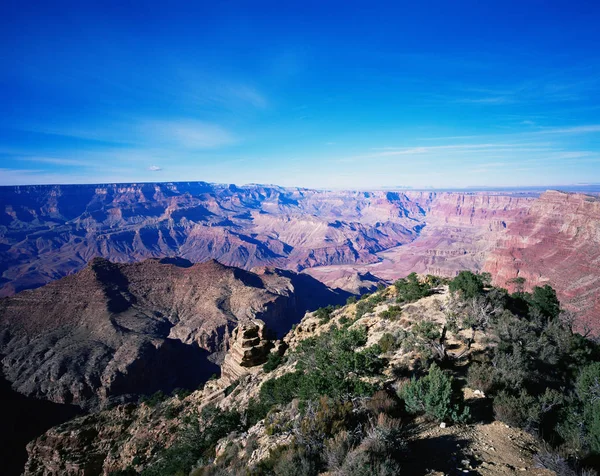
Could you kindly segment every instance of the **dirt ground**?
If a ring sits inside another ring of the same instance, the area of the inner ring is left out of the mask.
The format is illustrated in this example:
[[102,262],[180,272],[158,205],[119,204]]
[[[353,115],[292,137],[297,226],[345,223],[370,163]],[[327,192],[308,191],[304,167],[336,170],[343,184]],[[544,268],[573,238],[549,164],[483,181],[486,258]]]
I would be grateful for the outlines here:
[[404,472],[408,474],[437,476],[465,474],[478,475],[505,475],[522,474],[544,476],[554,475],[555,472],[534,467],[533,457],[537,449],[535,439],[530,435],[520,430],[495,421],[496,422],[470,425],[458,425],[442,428],[437,424],[423,422],[416,425],[409,443],[409,459],[403,467]]

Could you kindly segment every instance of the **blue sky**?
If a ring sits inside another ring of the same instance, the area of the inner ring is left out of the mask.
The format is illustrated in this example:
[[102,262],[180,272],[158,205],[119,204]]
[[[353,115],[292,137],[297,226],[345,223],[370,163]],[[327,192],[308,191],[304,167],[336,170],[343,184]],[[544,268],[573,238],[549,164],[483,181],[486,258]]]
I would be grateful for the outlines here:
[[540,186],[600,182],[600,3],[589,1],[553,1],[289,2],[143,2],[139,1],[17,2],[4,0],[0,8],[0,184],[69,183],[194,180],[229,183],[261,183],[324,188]]

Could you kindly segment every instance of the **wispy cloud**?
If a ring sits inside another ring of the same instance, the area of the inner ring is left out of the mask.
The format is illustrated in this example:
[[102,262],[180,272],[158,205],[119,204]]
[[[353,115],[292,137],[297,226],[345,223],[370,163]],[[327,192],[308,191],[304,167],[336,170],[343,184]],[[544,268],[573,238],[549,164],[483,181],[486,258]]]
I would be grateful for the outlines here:
[[232,144],[237,142],[237,138],[229,131],[219,125],[193,120],[170,120],[166,121],[149,121],[140,125],[140,132],[146,141],[157,142],[168,145],[172,145],[189,149],[215,148]]
[[548,134],[578,134],[593,133],[600,132],[600,125],[596,124],[591,125],[584,125],[574,126],[559,128],[548,128],[538,131],[539,133]]
[[193,149],[216,148],[233,144],[240,140],[233,132],[218,124],[187,118],[171,118],[165,119],[141,118],[124,122],[117,121],[104,124],[97,124],[92,127],[80,127],[75,125],[51,126],[31,126],[23,127],[23,130],[44,134],[67,137],[116,145],[143,148],[158,148],[167,146],[173,148]]
[[154,165],[153,165],[149,167],[148,166],[148,170],[153,172],[157,172],[162,170],[162,168],[158,166]]
[[34,162],[42,164],[47,164],[63,166],[88,167],[95,166],[91,163],[89,161],[76,159],[55,157],[24,156],[18,157],[18,158],[25,161]]
[[510,104],[516,102],[517,99],[506,96],[491,96],[493,97],[471,98],[461,98],[457,99],[457,102],[465,103],[478,104],[488,104],[492,105],[497,104]]
[[551,143],[543,142],[524,143],[520,142],[512,143],[498,142],[496,143],[480,143],[470,144],[466,143],[458,144],[450,144],[430,146],[402,147],[396,148],[392,147],[378,148],[373,148],[379,152],[350,157],[344,160],[369,159],[367,158],[419,155],[438,153],[445,153],[449,151],[453,151],[465,153],[477,153],[483,151],[506,151],[510,152],[527,151],[536,151],[551,150]]
[[496,105],[529,104],[540,104],[574,102],[584,100],[593,92],[597,92],[600,85],[600,81],[594,72],[575,69],[573,70],[555,71],[522,81],[495,88],[490,86],[484,87],[473,85],[459,86],[456,91],[459,96],[454,98],[455,102],[463,103]]

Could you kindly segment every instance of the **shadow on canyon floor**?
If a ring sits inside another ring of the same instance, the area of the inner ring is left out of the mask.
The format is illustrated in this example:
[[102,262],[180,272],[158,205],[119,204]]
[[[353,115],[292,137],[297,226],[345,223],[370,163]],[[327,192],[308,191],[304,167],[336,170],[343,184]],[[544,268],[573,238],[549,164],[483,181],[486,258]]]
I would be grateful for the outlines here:
[[7,476],[20,475],[27,459],[26,444],[41,435],[48,429],[83,413],[82,409],[73,405],[60,404],[25,396],[14,391],[4,376],[0,372],[0,448],[2,448],[2,474]]

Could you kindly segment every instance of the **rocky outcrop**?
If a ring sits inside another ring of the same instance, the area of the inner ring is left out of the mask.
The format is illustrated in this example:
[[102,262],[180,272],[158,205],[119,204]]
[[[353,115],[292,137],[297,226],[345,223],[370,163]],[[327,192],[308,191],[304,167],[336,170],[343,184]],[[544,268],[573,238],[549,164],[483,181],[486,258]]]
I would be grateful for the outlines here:
[[[223,410],[233,410],[243,413],[265,382],[296,371],[296,362],[291,358],[271,372],[265,372],[259,362],[264,361],[268,346],[263,323],[255,321],[239,326],[232,334],[232,346],[225,360],[221,377],[185,398],[173,397],[153,407],[146,405],[121,405],[115,408],[75,419],[48,431],[27,446],[28,458],[24,474],[28,476],[80,475],[95,474],[109,475],[114,471],[141,472],[160,455],[160,451],[173,445],[181,431],[192,421],[198,428],[198,416],[207,405],[214,405]],[[458,450],[486,457],[476,470],[485,475],[508,474],[551,474],[535,468],[532,458],[539,446],[534,437],[500,422],[489,422],[464,425],[433,425],[422,420],[410,425],[411,443],[419,441],[425,446],[417,454],[411,445],[406,462],[409,474],[423,474],[431,471],[431,454],[446,460],[444,474],[456,472]],[[225,435],[216,442],[215,461],[229,461],[232,457],[244,458],[243,470],[248,471],[283,447],[298,443],[297,433],[293,431],[294,423],[299,424],[300,413],[297,401],[290,401],[287,405],[271,410],[265,418],[246,429]],[[415,323],[425,318],[444,326],[449,298],[446,288],[439,288],[438,293],[413,303],[402,305],[402,319],[383,319],[381,312],[396,304],[394,287],[384,292],[386,300],[350,325],[356,328],[364,328],[367,334],[367,346],[378,343],[384,335],[403,334]],[[285,336],[291,356],[302,342],[354,320],[357,305],[351,304],[335,311],[327,323],[312,314],[307,314],[297,326]],[[406,378],[397,369],[405,369],[414,358],[414,350],[395,348],[385,354],[385,367],[381,379],[393,388],[406,383]],[[466,348],[464,338],[449,331],[448,338],[456,355]],[[480,353],[488,341],[480,335],[472,348]],[[238,377],[229,373],[226,368],[233,361],[242,372]],[[225,465],[222,474],[237,474]],[[473,394],[472,389],[465,388],[465,395]],[[315,420],[320,417],[316,413],[310,419]]]
[[232,382],[247,374],[250,368],[259,366],[265,363],[271,350],[274,346],[273,342],[267,338],[265,324],[259,320],[253,320],[253,321],[241,324],[232,332],[229,349],[223,362],[221,373],[223,379]]
[[0,351],[4,373],[14,389],[23,394],[45,398],[58,403],[72,403],[87,407],[96,407],[133,396],[181,387],[194,388],[218,370],[214,364],[227,348],[231,331],[240,323],[260,319],[281,336],[309,310],[331,302],[344,302],[346,294],[333,291],[312,278],[287,271],[262,269],[259,274],[226,266],[214,261],[194,265],[182,260],[149,260],[133,264],[116,264],[97,257],[85,270],[35,290],[24,291],[12,297],[0,299]]

